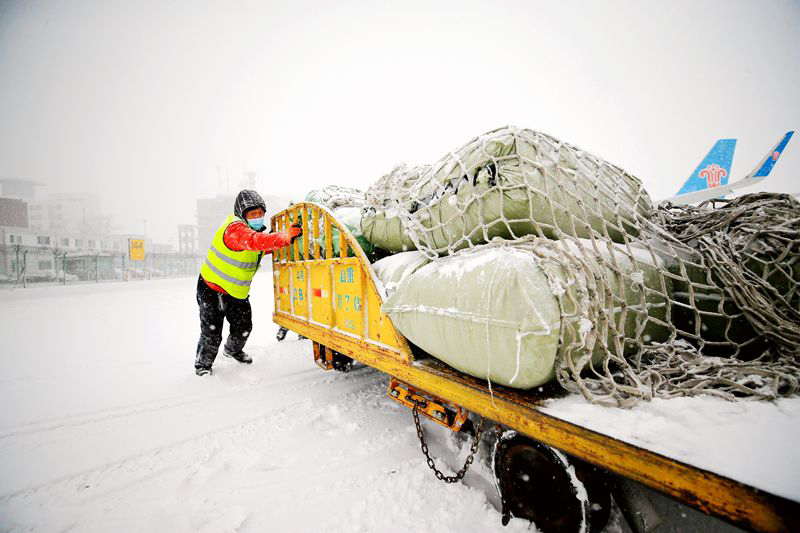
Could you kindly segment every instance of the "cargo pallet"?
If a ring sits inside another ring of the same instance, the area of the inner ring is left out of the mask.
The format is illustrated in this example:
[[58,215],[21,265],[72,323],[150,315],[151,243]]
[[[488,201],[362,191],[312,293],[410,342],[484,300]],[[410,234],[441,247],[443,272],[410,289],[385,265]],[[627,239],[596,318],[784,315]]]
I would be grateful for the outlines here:
[[[383,299],[382,288],[365,254],[351,233],[326,207],[310,203],[298,203],[272,217],[272,231],[280,231],[300,221],[304,233],[293,244],[273,253],[273,265],[275,307],[273,322],[313,340],[315,362],[325,369],[346,369],[351,358],[391,376],[388,395],[442,425],[458,431],[466,419],[466,412],[474,413],[527,437],[531,443],[527,450],[536,459],[536,446],[543,445],[557,449],[578,461],[643,484],[701,511],[748,530],[771,533],[800,531],[800,503],[767,492],[546,414],[539,409],[547,396],[537,392],[515,390],[496,386],[490,391],[486,381],[463,374],[430,357],[415,357],[408,342],[381,310]],[[525,502],[516,501],[531,494],[503,494],[504,515],[521,516],[514,509],[525,507]]]

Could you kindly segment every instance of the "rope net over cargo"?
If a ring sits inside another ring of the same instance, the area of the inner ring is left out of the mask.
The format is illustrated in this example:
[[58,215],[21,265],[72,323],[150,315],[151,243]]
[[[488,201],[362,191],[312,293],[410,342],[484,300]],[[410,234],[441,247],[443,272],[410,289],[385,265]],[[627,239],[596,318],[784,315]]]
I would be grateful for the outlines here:
[[[559,308],[558,347],[553,368],[556,380],[566,389],[599,403],[629,407],[644,398],[710,394],[730,399],[745,397],[768,399],[800,393],[800,203],[790,196],[764,193],[689,207],[669,205],[654,207],[640,180],[619,168],[558,139],[536,131],[507,127],[483,134],[430,166],[396,168],[367,190],[361,221],[362,234],[375,246],[391,251],[419,250],[437,263],[445,264],[486,250],[503,249],[526,254],[543,274]],[[394,307],[398,316],[410,310],[408,304]],[[413,332],[399,329],[416,344]],[[447,317],[448,307],[435,312]]]
[[332,210],[340,208],[350,208],[354,207],[361,208],[364,202],[365,192],[352,188],[330,185],[320,189],[310,191],[305,198],[305,201],[313,202],[323,205]]

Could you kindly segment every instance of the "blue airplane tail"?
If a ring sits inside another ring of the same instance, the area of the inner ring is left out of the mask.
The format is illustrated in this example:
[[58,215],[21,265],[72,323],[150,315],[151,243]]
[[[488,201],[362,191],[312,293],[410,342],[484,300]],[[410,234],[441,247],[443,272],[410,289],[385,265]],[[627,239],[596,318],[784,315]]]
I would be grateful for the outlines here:
[[764,157],[750,173],[741,179],[728,183],[728,177],[736,139],[719,140],[683,186],[680,193],[663,201],[678,204],[688,204],[701,202],[715,198],[719,198],[733,192],[752,185],[764,179],[769,175],[786,146],[793,135],[795,131],[789,131],[772,147]]
[[714,188],[727,184],[729,176],[736,143],[737,139],[719,139],[679,190],[677,194],[679,195],[691,192]]
[[774,147],[772,153],[767,155],[759,168],[754,175],[757,177],[764,177],[768,175],[779,158],[790,139],[794,133],[794,131],[788,131],[781,141]]

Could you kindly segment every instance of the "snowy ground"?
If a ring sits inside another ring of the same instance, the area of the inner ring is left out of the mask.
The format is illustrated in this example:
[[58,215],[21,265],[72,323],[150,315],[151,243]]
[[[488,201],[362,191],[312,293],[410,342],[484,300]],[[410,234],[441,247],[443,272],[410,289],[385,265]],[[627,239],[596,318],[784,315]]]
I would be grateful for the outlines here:
[[[247,347],[255,362],[247,367],[221,357],[211,377],[197,378],[191,366],[199,329],[194,295],[196,278],[136,282],[39,287],[0,292],[0,422],[0,531],[239,532],[293,531],[374,532],[405,530],[442,533],[535,531],[528,523],[517,519],[502,528],[485,446],[463,483],[446,485],[434,478],[420,452],[410,413],[386,397],[387,377],[365,366],[347,374],[321,371],[312,361],[310,341],[298,341],[292,332],[282,344],[275,341],[269,271],[256,276],[253,292],[255,330]],[[791,455],[790,443],[800,441],[800,401],[740,406],[712,401],[656,402],[625,413],[625,420],[579,400],[567,399],[549,405],[550,412],[703,466],[710,461],[721,472],[799,500],[798,460]],[[470,443],[437,426],[426,424],[430,447],[438,462],[455,471],[463,462]],[[756,462],[736,460],[741,447],[764,451]]]
[[[322,371],[312,361],[310,341],[298,341],[292,332],[282,344],[275,341],[269,271],[257,275],[253,290],[254,331],[248,347],[255,363],[247,367],[223,358],[217,360],[212,377],[195,377],[192,362],[199,329],[194,278],[140,282],[56,286],[0,291],[0,405],[6,406],[0,413],[0,531],[182,532],[363,531],[510,532],[528,530],[529,523],[517,520],[502,528],[487,462],[477,461],[463,483],[446,485],[434,478],[422,458],[410,413],[385,396],[387,377],[365,366],[349,374]],[[431,451],[452,468],[467,455],[468,444],[441,428],[427,425]]]

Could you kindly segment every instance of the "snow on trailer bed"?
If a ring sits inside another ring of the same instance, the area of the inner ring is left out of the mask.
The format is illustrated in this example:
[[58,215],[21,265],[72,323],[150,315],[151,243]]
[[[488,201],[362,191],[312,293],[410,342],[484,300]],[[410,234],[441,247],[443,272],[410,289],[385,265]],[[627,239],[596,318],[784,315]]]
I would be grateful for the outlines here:
[[541,411],[555,417],[688,464],[729,478],[784,498],[800,502],[800,454],[796,445],[800,440],[800,398],[780,399],[774,402],[751,401],[734,402],[706,396],[666,399],[654,399],[627,410],[590,404],[578,395],[547,401]]

